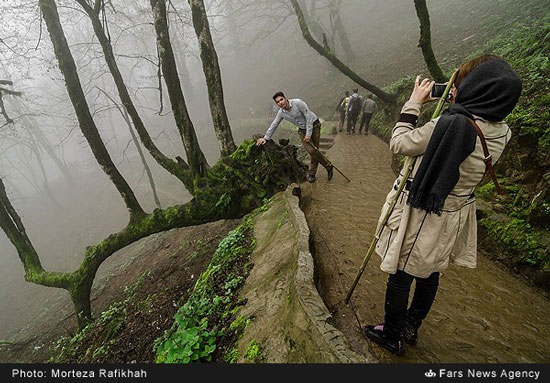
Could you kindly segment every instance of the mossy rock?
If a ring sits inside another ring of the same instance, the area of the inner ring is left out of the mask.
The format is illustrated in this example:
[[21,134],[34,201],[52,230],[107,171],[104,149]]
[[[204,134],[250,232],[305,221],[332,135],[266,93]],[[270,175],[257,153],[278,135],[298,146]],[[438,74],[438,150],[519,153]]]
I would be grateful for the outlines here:
[[228,216],[233,217],[242,215],[249,212],[260,205],[264,200],[283,190],[292,182],[301,182],[305,180],[306,165],[297,158],[297,149],[294,145],[280,146],[270,140],[264,146],[257,146],[253,138],[244,141],[232,155],[221,159],[208,173],[206,177],[197,181],[195,200],[206,207],[218,211],[225,211]]

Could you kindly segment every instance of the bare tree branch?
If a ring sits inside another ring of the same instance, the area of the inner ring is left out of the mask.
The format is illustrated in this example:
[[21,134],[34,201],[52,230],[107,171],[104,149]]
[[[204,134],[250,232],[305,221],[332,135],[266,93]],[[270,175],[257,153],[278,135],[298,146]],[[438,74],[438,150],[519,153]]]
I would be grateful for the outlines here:
[[335,67],[352,80],[364,88],[370,91],[384,101],[390,103],[395,103],[396,99],[396,95],[389,94],[372,84],[366,81],[336,57],[334,53],[328,51],[315,40],[310,33],[303,13],[297,1],[298,0],[291,0],[292,5],[296,13],[301,31],[304,38],[311,47],[321,55],[330,61]]

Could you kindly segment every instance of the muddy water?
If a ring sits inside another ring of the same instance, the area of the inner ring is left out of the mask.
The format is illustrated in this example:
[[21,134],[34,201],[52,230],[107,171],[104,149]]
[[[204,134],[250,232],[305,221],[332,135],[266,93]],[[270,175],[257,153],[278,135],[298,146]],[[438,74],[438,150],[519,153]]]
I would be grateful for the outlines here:
[[404,363],[441,362],[550,362],[550,302],[531,287],[480,254],[477,268],[472,270],[452,265],[441,277],[439,291],[431,311],[420,330],[418,344],[407,348],[404,356],[396,357],[366,340],[362,331],[366,324],[383,323],[383,306],[387,274],[379,269],[379,256],[373,255],[352,298],[350,305],[345,305],[343,301],[367,251],[385,197],[395,177],[389,166],[391,157],[388,146],[373,135],[363,136],[341,134],[335,137],[334,145],[327,153],[330,159],[352,181],[348,183],[337,172],[331,182],[326,181],[324,168],[319,169],[317,183],[303,185],[304,209],[314,237],[316,265],[320,292],[333,313],[335,323],[347,337],[355,351],[373,354],[382,361]]

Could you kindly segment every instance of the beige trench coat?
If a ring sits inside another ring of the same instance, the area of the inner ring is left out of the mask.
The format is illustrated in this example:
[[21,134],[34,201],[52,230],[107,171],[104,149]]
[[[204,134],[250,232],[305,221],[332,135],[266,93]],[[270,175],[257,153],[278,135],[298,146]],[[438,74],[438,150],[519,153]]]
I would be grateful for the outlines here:
[[[382,257],[381,270],[394,274],[398,269],[421,278],[428,277],[431,273],[445,270],[451,262],[458,265],[472,268],[476,267],[477,247],[477,228],[474,189],[482,179],[486,169],[481,141],[478,136],[475,149],[459,167],[460,177],[456,185],[445,201],[441,216],[427,213],[420,209],[412,208],[407,204],[408,190],[403,190],[389,219],[383,229],[375,251]],[[434,119],[416,130],[411,123],[398,122],[393,130],[390,147],[392,153],[418,157],[408,181],[413,180],[438,119]],[[485,136],[489,152],[492,156],[494,164],[500,157],[511,136],[511,129],[503,122],[490,122],[478,117],[474,118]],[[405,171],[403,168],[386,199],[378,224],[377,233],[381,227],[382,222]],[[422,103],[409,101],[403,106],[402,113],[419,115]]]

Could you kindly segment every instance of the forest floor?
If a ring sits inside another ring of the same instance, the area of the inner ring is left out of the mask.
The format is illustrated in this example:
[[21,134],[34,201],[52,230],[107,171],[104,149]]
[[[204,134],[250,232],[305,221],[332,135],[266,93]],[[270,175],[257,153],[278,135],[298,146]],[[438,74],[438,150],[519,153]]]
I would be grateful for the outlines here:
[[[80,350],[96,350],[82,361],[93,358],[94,362],[122,363],[137,362],[154,362],[153,341],[164,333],[173,323],[173,316],[179,307],[179,300],[187,297],[197,278],[208,264],[221,239],[238,224],[239,220],[222,221],[202,225],[172,230],[150,236],[122,250],[105,262],[96,279],[92,299],[92,305],[95,317],[121,315],[121,320],[117,328],[109,327],[101,328],[79,345]],[[59,320],[59,313],[73,311],[70,302],[55,302],[50,304],[48,313],[32,323],[25,331],[26,338],[9,346],[5,345],[0,353],[0,362],[5,363],[47,362],[52,356],[59,355],[60,351],[55,347],[58,340],[64,336],[74,336],[76,322],[73,314]],[[64,355],[63,361],[71,361],[71,355]]]
[[379,269],[380,260],[376,253],[372,256],[349,305],[344,304],[344,299],[352,284],[369,246],[385,197],[396,177],[391,168],[391,154],[386,144],[374,135],[349,135],[340,133],[334,137],[334,144],[327,152],[328,158],[350,179],[349,183],[336,172],[332,181],[327,181],[322,166],[318,171],[316,183],[303,185],[303,207],[313,238],[317,285],[326,305],[333,314],[335,325],[346,336],[354,351],[365,354],[368,350],[382,361],[401,363],[451,362],[464,363],[479,362],[523,363],[546,362],[550,359],[550,324],[547,320],[550,310],[549,299],[525,281],[512,274],[479,252],[477,269],[469,269],[452,266],[442,274],[439,291],[431,312],[420,330],[418,345],[409,347],[403,357],[396,357],[366,340],[363,331],[367,324],[377,324],[383,322],[384,299],[387,275]]

